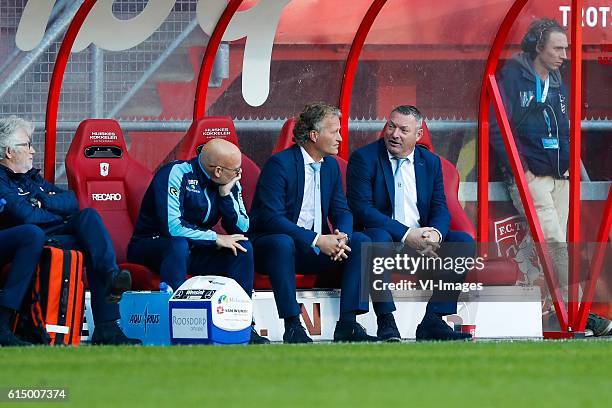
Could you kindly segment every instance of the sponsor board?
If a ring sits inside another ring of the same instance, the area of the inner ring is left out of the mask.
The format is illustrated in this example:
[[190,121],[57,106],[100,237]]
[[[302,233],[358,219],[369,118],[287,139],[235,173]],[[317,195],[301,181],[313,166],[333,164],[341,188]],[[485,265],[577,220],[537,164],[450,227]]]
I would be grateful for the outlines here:
[[[444,317],[451,328],[454,324],[475,325],[476,338],[542,338],[542,327],[540,293],[537,287],[518,287],[486,286],[482,292],[478,301],[459,302],[457,314]],[[309,336],[315,341],[332,341],[336,323],[339,318],[340,290],[331,291],[297,291],[297,300],[301,307],[301,320]],[[396,322],[403,339],[415,339],[417,326],[424,316],[430,292],[400,292],[395,303],[397,309],[394,313]],[[284,331],[283,319],[279,319],[273,294],[269,291],[261,291],[253,294],[255,327],[258,332],[273,341],[281,342]],[[375,335],[377,330],[376,317],[370,302],[369,313],[357,316],[357,320],[367,331],[370,335]]]
[[124,293],[119,305],[121,318],[120,325],[125,334],[131,338],[138,338],[146,345],[166,345],[170,344],[170,337],[168,317],[168,302],[171,296],[170,294],[165,292],[135,291],[129,291]]
[[208,316],[207,309],[203,308],[176,308],[171,310],[171,317],[172,335],[173,339],[208,339]]
[[[476,326],[475,333],[477,338],[497,338],[502,339],[525,338],[542,338],[541,305],[538,292],[533,294],[538,298],[528,302],[517,302],[512,300],[525,296],[525,292],[533,291],[533,288],[515,287],[485,287],[485,293],[504,292],[507,298],[496,302],[459,302],[458,307],[458,314],[445,317],[448,324],[472,324]],[[324,291],[297,291],[297,300],[301,307],[301,318],[308,335],[315,341],[332,341],[334,328],[339,316],[340,290]],[[284,331],[283,319],[279,319],[272,291],[256,291],[253,296],[255,329],[261,334],[273,341],[281,342]],[[403,339],[414,339],[417,327],[424,314],[428,298],[418,302],[396,302],[397,309],[394,313],[397,325]],[[81,340],[89,343],[94,330],[90,291],[85,294],[85,317]],[[368,313],[357,317],[359,323],[365,327],[369,334],[376,334],[376,318],[371,303]]]

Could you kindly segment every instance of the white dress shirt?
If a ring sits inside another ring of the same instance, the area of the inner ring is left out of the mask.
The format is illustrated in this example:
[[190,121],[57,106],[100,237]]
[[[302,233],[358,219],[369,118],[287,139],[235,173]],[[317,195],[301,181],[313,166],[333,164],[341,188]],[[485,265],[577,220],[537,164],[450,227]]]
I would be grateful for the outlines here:
[[[410,228],[416,228],[420,227],[420,217],[417,206],[417,196],[416,181],[414,165],[414,149],[407,157],[408,160],[401,165],[400,170],[404,184],[403,186],[404,194],[403,198],[404,206],[404,214],[403,219],[397,219],[397,221]],[[391,166],[392,172],[394,175],[397,164],[397,160],[388,152],[389,159]]]
[[[403,219],[397,219],[397,221],[408,227],[408,230],[402,238],[401,242],[404,243],[410,231],[414,228],[420,228],[420,215],[417,206],[417,193],[414,160],[415,151],[413,150],[407,157],[407,161],[403,163],[400,169],[404,185],[403,184],[404,194],[404,210]],[[387,151],[391,167],[393,175],[398,161]],[[441,234],[438,230],[434,228],[441,240]]]
[[[315,160],[308,154],[304,148],[300,146],[300,150],[302,154],[304,162],[304,170],[305,174],[304,181],[304,192],[300,212],[297,223],[298,226],[309,230],[313,230],[315,214],[315,207],[314,198],[316,185],[320,185],[320,172],[316,173],[309,164],[315,163]],[[314,247],[318,239],[320,234],[317,234],[311,246]],[[322,163],[323,159],[319,162]]]

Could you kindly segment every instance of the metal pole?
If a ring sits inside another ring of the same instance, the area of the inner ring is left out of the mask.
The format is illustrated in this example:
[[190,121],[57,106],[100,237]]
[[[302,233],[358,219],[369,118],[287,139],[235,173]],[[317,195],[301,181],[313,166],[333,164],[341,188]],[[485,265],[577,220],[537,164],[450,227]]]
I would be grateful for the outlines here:
[[232,18],[244,0],[229,0],[227,5],[216,24],[207,44],[204,54],[198,77],[197,86],[195,93],[193,116],[194,121],[205,116],[207,94],[212,70],[222,38]]
[[[488,86],[489,76],[494,75],[497,67],[498,62],[509,32],[521,11],[527,2],[527,0],[515,0],[505,16],[494,39],[485,67],[479,101],[478,132],[478,166],[477,170],[479,183],[478,196],[477,221],[477,242],[488,242],[489,202],[488,194],[489,176],[489,110],[492,97],[488,91]],[[481,248],[481,255],[486,255],[486,248]]]
[[[541,262],[547,285],[552,298],[561,329],[564,332],[568,330],[568,315],[553,267],[552,259],[543,235],[541,226],[530,191],[528,187],[525,173],[522,165],[506,111],[502,101],[501,95],[494,75],[490,74],[488,78],[488,85],[487,92],[490,96],[500,130],[501,135],[508,153],[511,168],[516,180],[519,193],[525,212],[525,216],[529,226],[531,234],[535,242],[535,247]],[[482,180],[479,179],[479,187],[482,188]],[[485,187],[488,189],[488,179]]]
[[581,135],[582,89],[582,31],[581,20],[582,0],[571,0],[571,83],[570,106],[570,163],[569,210],[567,234],[569,257],[568,281],[569,285],[568,292],[569,297],[568,304],[569,325],[567,331],[572,331],[577,322],[578,312],[578,284],[580,265],[580,255],[577,247],[580,241],[580,167]]
[[386,3],[386,0],[374,0],[367,11],[362,20],[352,42],[345,64],[339,99],[339,107],[343,115],[340,120],[342,138],[338,155],[346,160],[348,159],[349,141],[349,125],[348,121],[350,113],[350,107],[352,95],[352,91],[360,55],[364,45],[367,36],[370,31],[372,26],[380,12]]
[[47,98],[47,106],[45,120],[44,170],[44,176],[47,181],[54,183],[55,179],[56,140],[57,136],[57,120],[59,103],[63,78],[70,54],[78,33],[89,13],[98,0],[85,0],[79,7],[68,27],[59,49],[57,55],[49,86],[49,92]]
[[[5,60],[0,66],[0,78],[2,78],[4,72],[12,63],[22,51],[18,48],[14,48],[12,52]],[[68,0],[60,0],[53,8],[50,16],[49,21],[53,24],[56,18],[64,9]]]
[[54,42],[60,37],[72,20],[83,1],[84,0],[77,0],[57,19],[47,31],[39,45],[33,50],[25,55],[23,58],[12,71],[10,75],[0,84],[0,99],[12,88],[27,71],[51,45]]
[[[157,120],[153,121],[143,120],[132,120],[127,118],[118,121],[124,131],[178,132],[185,132],[192,123],[187,120]],[[245,119],[233,118],[237,131],[252,132],[257,131],[279,133],[287,118],[272,119]],[[425,119],[430,133],[456,131],[475,131],[478,124],[474,121],[440,120]],[[349,132],[380,132],[387,121],[384,119],[349,119]],[[602,121],[585,121],[581,122],[584,131],[612,131],[612,120]],[[72,121],[63,121],[57,123],[57,131],[75,131],[80,122]],[[37,121],[33,124],[38,128],[43,128],[45,124],[41,121]]]
[[110,111],[106,117],[111,118],[116,117],[119,112],[146,82],[159,68],[166,60],[198,25],[198,19],[193,19],[186,27],[170,44],[154,62],[149,67],[135,84],[125,93],[121,99]]
[[93,44],[91,50],[92,56],[92,69],[90,79],[91,84],[90,88],[91,106],[91,118],[104,118],[104,82],[105,78],[104,73],[104,57],[103,50]]

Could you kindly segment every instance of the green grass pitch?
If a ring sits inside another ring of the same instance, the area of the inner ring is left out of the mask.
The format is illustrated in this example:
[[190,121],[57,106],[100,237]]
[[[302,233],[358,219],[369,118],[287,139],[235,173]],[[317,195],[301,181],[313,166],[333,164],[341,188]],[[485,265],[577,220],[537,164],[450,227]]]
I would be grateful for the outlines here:
[[458,406],[483,407],[606,406],[612,399],[610,364],[612,357],[612,341],[585,341],[365,344],[316,344],[312,345],[139,347],[24,348],[0,349],[0,387],[5,394],[9,387],[68,388],[69,400],[61,403],[20,403],[0,402],[2,406],[155,407],[162,406],[185,407],[366,407],[389,407]]

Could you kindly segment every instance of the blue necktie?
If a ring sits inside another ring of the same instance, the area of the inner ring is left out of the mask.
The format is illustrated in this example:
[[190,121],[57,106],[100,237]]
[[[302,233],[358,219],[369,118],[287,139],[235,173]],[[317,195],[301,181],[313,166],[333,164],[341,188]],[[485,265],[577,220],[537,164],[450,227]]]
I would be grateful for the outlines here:
[[[321,163],[310,163],[309,165],[314,172],[314,222],[313,229],[316,234],[321,234],[322,230],[322,217],[321,204],[320,181],[320,175]],[[318,254],[320,253],[320,249],[315,246],[314,251]]]
[[405,222],[404,201],[404,196],[405,192],[404,181],[402,176],[401,167],[403,163],[409,160],[406,158],[401,158],[393,157],[392,160],[396,161],[396,166],[394,172],[394,187],[395,191],[394,195],[393,218],[398,221],[403,223]]

